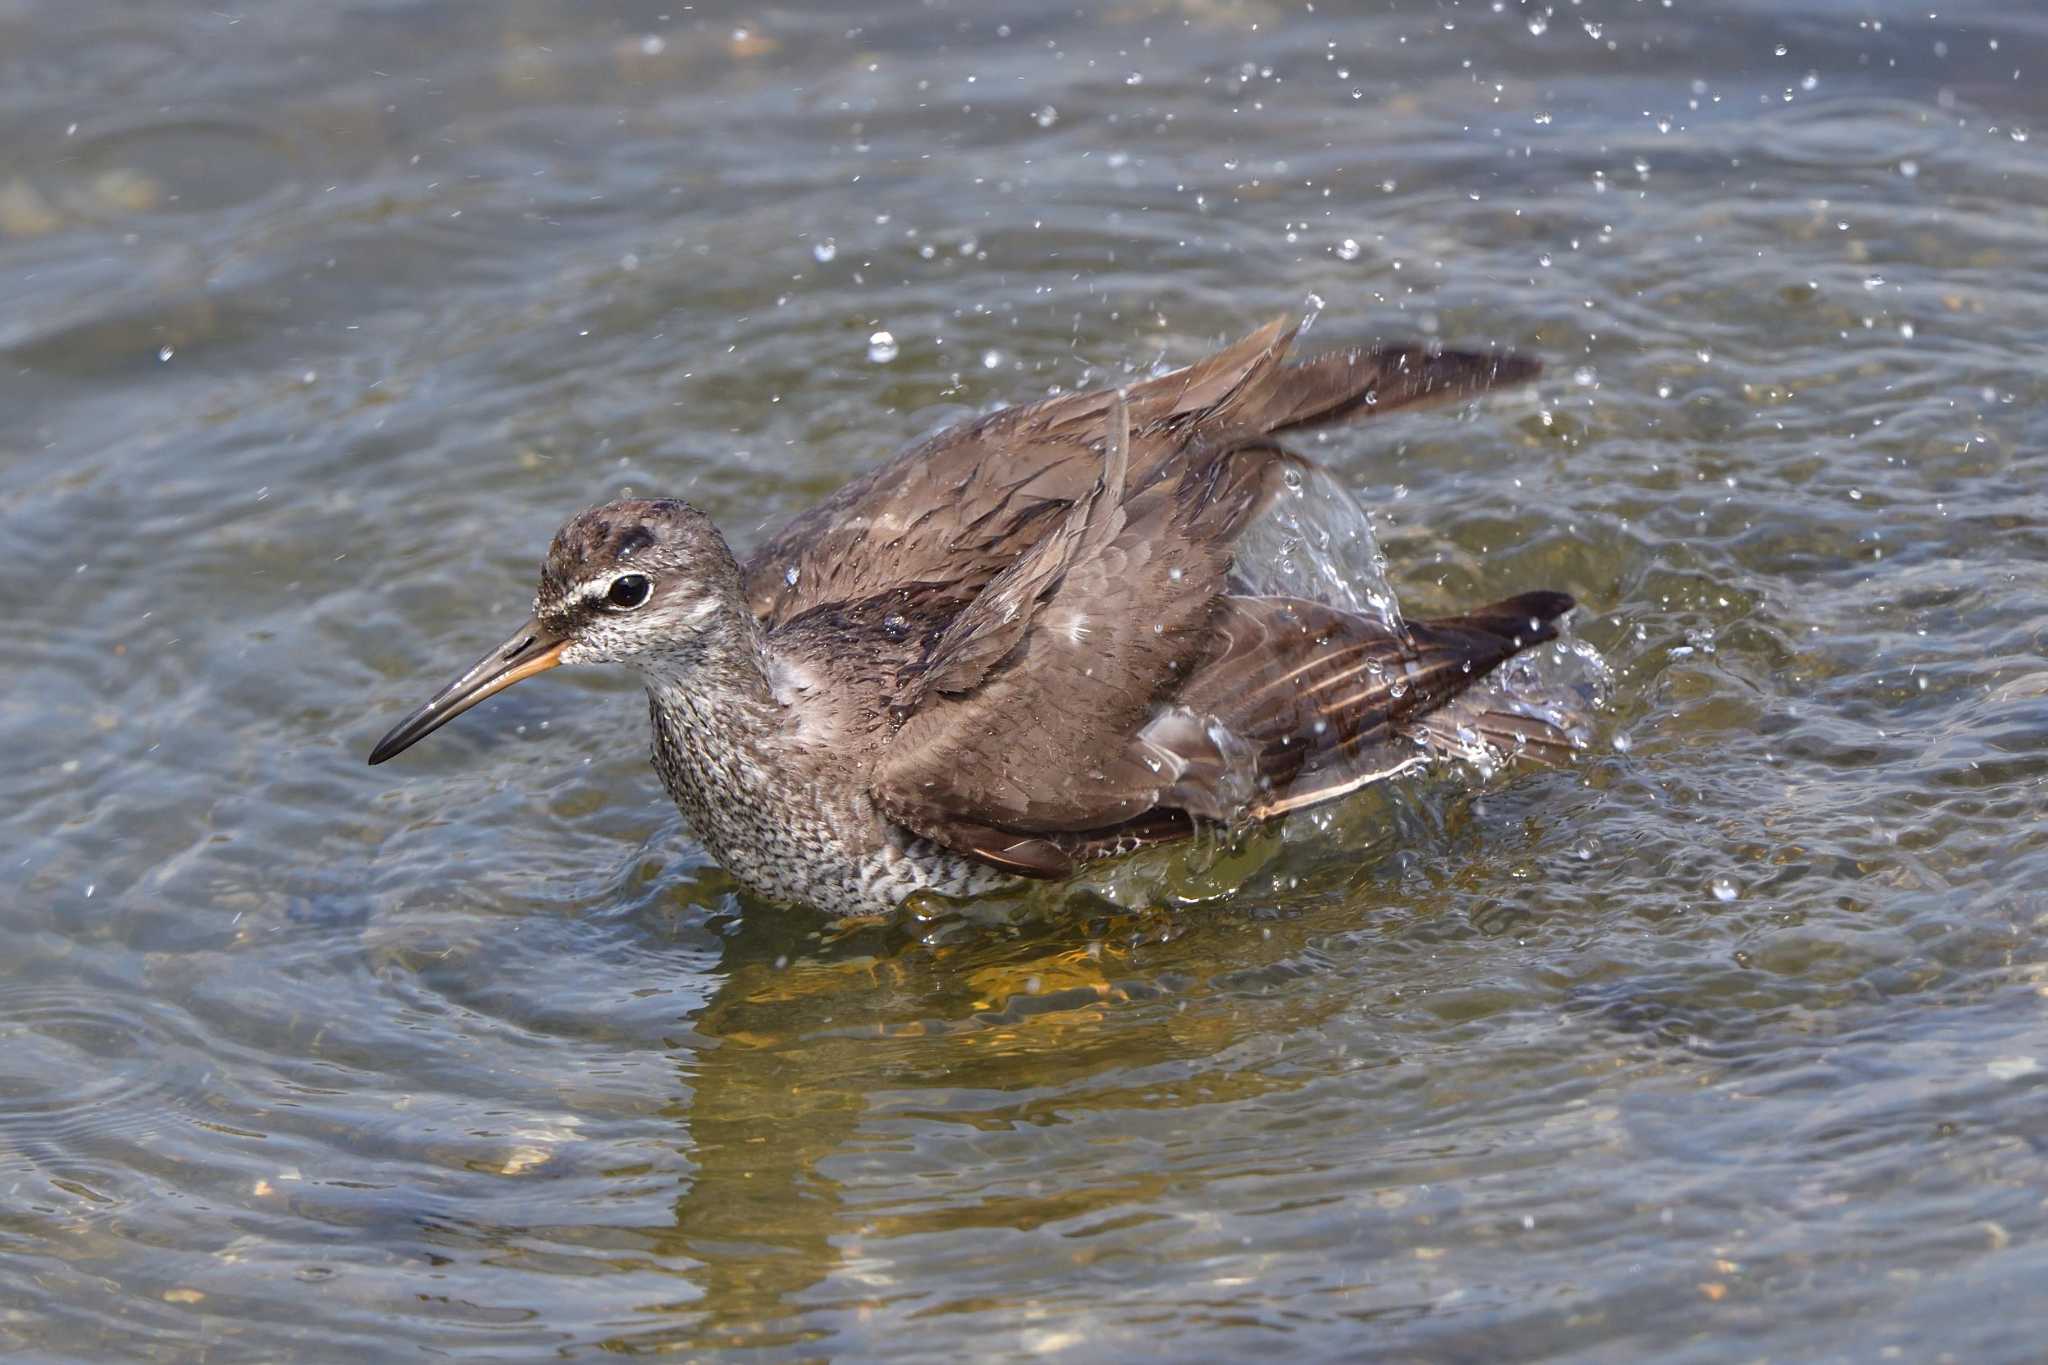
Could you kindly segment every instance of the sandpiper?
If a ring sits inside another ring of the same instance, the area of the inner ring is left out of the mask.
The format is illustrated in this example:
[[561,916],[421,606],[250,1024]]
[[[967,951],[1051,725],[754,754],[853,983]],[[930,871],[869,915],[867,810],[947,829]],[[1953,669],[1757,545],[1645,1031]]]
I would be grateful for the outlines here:
[[1308,462],[1275,441],[1278,434],[1530,379],[1540,367],[1526,358],[1385,345],[1288,361],[1294,331],[1279,319],[1193,366],[1131,386],[1051,397],[962,423],[910,448],[791,521],[741,564],[705,515],[680,500],[617,500],[572,517],[546,552],[531,620],[385,735],[368,758],[380,764],[502,688],[562,664],[621,663],[638,673],[649,695],[655,768],[697,835],[732,875],[761,895],[844,915],[888,910],[917,890],[972,896],[1192,833],[1199,823],[1268,820],[1475,744],[1557,760],[1572,744],[1555,719],[1467,690],[1518,651],[1551,639],[1572,598],[1535,590],[1459,616],[1403,623],[1296,596],[1259,595],[1234,569],[1233,547]]

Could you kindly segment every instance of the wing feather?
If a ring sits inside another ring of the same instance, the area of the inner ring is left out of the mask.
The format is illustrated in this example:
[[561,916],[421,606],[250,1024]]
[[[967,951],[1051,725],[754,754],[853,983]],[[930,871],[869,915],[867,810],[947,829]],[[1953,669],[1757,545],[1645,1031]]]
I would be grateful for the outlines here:
[[[1126,823],[1152,812],[1173,776],[1136,736],[1213,647],[1213,620],[1236,532],[1269,498],[1287,458],[1269,446],[1227,450],[1175,482],[1156,481],[1124,502],[1121,526],[1095,523],[1084,509],[1069,521],[1066,552],[1019,577],[1048,585],[1023,610],[998,583],[962,615],[961,632],[912,668],[903,690],[910,712],[877,763],[870,790],[890,819],[977,857],[992,847],[991,829],[1017,835],[1080,834]],[[963,670],[955,651],[972,660]]]
[[[914,581],[959,584],[970,596],[1050,531],[1069,507],[1088,495],[1096,480],[1115,393],[1107,388],[1051,398],[959,424],[912,446],[787,523],[754,552],[743,571],[748,601],[769,628],[826,602],[865,600]],[[1541,367],[1522,357],[1389,346],[1340,351],[1289,364],[1286,358],[1296,330],[1277,318],[1198,363],[1127,388],[1130,488],[1136,490],[1182,466],[1190,452],[1295,428],[1338,422],[1423,402],[1456,399],[1532,377]]]

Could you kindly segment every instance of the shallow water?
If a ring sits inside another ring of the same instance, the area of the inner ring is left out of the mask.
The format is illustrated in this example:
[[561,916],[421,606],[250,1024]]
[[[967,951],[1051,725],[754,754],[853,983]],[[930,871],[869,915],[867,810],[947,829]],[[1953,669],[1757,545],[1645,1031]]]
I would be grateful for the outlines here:
[[[0,1346],[20,1358],[512,1358],[743,1346],[756,1358],[1179,1357],[1712,1359],[2032,1356],[2048,1248],[2048,890],[2048,424],[2036,411],[2048,300],[2048,22],[2017,5],[1889,2],[1292,4],[1203,0],[1062,9],[979,3],[677,8],[623,3],[0,4],[0,684]],[[508,693],[384,769],[362,766],[374,737],[514,621],[555,523],[624,487],[690,496],[743,541],[913,435],[981,406],[1151,369],[1320,299],[1310,346],[1385,336],[1515,346],[1551,365],[1535,390],[1336,432],[1305,447],[1370,506],[1403,608],[1425,614],[1539,585],[1570,590],[1616,677],[1596,746],[1576,769],[1374,791],[1177,874],[1179,907],[1065,903],[836,929],[748,903],[692,840],[646,768],[643,707],[624,678],[559,674]]]

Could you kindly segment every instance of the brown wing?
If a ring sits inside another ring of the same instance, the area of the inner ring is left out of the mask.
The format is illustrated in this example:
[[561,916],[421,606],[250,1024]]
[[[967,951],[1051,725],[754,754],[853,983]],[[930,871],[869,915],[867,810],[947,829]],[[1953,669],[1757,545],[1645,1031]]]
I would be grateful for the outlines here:
[[1268,444],[1225,449],[1175,478],[1155,478],[1102,521],[1097,507],[1079,506],[1062,528],[988,589],[904,679],[898,706],[910,712],[877,763],[870,790],[889,818],[949,846],[1004,865],[1048,875],[1066,870],[1066,857],[1032,844],[1032,835],[1094,831],[1145,817],[1160,802],[1162,768],[1134,738],[1213,646],[1213,626],[1233,542],[1246,521],[1266,503],[1291,456]]
[[[1143,710],[1126,704],[1133,692],[1091,675],[1033,631],[1002,682],[911,720],[927,720],[908,745],[901,734],[885,755],[875,793],[890,817],[957,850],[1027,875],[1064,876],[1086,858],[1185,835],[1195,820],[1265,819],[1338,796],[1426,761],[1430,754],[1490,740],[1513,752],[1527,744],[1544,756],[1569,751],[1569,738],[1539,719],[1459,703],[1461,695],[1519,650],[1556,637],[1554,621],[1573,606],[1566,594],[1534,591],[1460,617],[1412,623],[1397,633],[1376,620],[1300,599],[1221,596],[1208,605],[1200,654],[1165,654],[1169,687],[1146,694]],[[1042,618],[1048,626],[1076,606],[1055,598]]]
[[[1108,389],[1043,400],[956,426],[908,449],[790,522],[750,557],[744,573],[750,607],[771,628],[821,604],[865,600],[909,583],[948,583],[971,596],[1051,531],[1097,483],[1113,394]],[[1426,400],[1460,397],[1532,377],[1540,367],[1518,357],[1386,347],[1327,354],[1294,365],[1283,362],[1294,331],[1278,319],[1197,364],[1127,389],[1130,427],[1129,488],[1138,491],[1193,449],[1213,449],[1227,440],[1384,411]]]
[[954,620],[907,675],[893,703],[901,714],[910,714],[934,691],[957,696],[969,692],[1017,649],[1037,619],[1038,612],[1064,585],[1069,571],[1095,561],[1127,525],[1125,506],[1130,443],[1127,409],[1120,393],[1114,396],[1109,433],[1101,459],[1101,471],[1091,492],[1068,508],[1061,522],[995,576]]

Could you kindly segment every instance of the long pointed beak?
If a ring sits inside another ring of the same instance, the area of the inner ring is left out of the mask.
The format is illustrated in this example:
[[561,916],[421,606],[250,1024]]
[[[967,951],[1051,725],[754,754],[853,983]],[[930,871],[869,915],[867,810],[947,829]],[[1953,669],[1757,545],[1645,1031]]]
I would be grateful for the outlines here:
[[556,667],[568,638],[555,635],[536,620],[530,620],[504,644],[493,650],[388,732],[369,754],[368,763],[374,766],[390,759],[478,703],[517,682]]

